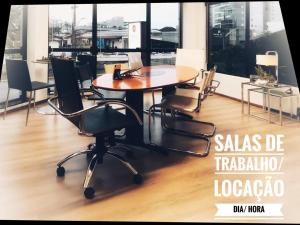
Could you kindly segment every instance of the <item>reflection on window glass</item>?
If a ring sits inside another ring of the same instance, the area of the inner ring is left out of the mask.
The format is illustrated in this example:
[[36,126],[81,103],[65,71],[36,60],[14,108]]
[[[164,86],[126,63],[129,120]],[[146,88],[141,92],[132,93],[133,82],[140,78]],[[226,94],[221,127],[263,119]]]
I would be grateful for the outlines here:
[[246,2],[230,2],[226,3],[213,4],[209,6],[210,13],[209,14],[209,57],[210,67],[214,64],[218,65],[218,70],[220,73],[224,73],[241,76],[245,75],[247,71],[246,61],[245,46],[246,37],[245,22],[246,18],[245,14]]
[[83,4],[79,5],[71,4],[69,5],[49,5],[49,46],[52,48],[91,48],[92,32],[92,4]]
[[23,6],[19,5],[12,5],[11,8],[8,27],[7,33],[6,44],[6,49],[13,49],[22,47],[22,20],[23,10]]
[[164,49],[169,48],[173,48],[173,49],[178,47],[179,39],[179,3],[152,3],[151,6],[151,48],[162,48]]
[[[255,74],[256,58],[256,54],[264,54],[268,51],[275,51],[278,53],[279,65],[278,72],[279,78],[279,82],[289,84],[296,85],[297,82],[293,65],[286,34],[283,19],[281,13],[279,2],[250,2],[250,35],[249,52],[250,74]],[[264,69],[270,71],[275,74],[274,68],[265,67]]]
[[175,52],[163,53],[156,52],[152,52],[151,55],[151,65],[167,65],[165,64],[171,65],[175,65],[176,58],[176,54]]
[[[264,54],[268,51],[275,51],[278,53],[279,65],[278,70],[279,82],[288,84],[297,85],[297,82],[290,52],[281,11],[280,6],[278,1],[266,1],[264,2],[236,2],[218,3],[209,5],[209,62],[210,66],[217,64],[219,73],[221,73],[245,77],[249,77],[249,74],[255,74],[256,58],[256,54]],[[275,75],[275,68],[262,68],[268,70]],[[249,15],[246,15],[246,4],[249,4]],[[246,23],[246,18],[249,18],[249,27],[245,27]],[[250,32],[246,34],[246,29]]]
[[250,38],[253,39],[258,38],[263,35],[267,34],[271,34],[285,29],[283,21],[279,4],[279,2],[250,2]]
[[129,23],[146,21],[146,4],[142,3],[136,4],[97,4],[97,47],[101,49],[117,49],[128,48],[128,31]]

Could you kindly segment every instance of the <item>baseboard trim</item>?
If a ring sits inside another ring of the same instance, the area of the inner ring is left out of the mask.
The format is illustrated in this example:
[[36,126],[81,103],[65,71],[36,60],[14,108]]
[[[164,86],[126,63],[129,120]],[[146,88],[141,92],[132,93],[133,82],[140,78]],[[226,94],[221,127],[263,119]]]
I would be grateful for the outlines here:
[[[8,107],[8,110],[6,112],[7,114],[18,111],[24,109],[28,107],[28,102],[23,102],[25,103],[21,103],[18,107],[18,105],[15,105],[15,107],[10,109]],[[41,100],[36,102],[36,106],[47,102],[49,100],[47,99],[43,99],[45,100]],[[0,112],[0,115],[3,115],[4,113],[4,108],[3,111]],[[32,103],[31,103],[32,105],[34,104]]]
[[[240,99],[233,97],[229,96],[219,93],[215,92],[215,94],[220,96],[228,98],[235,101],[241,102],[241,99]],[[261,107],[263,106],[258,104],[252,103],[250,101],[250,105],[253,106],[257,107]],[[271,112],[275,113],[279,113],[279,110],[275,109],[271,109]],[[291,113],[283,112],[281,113],[285,116],[289,116],[290,114]],[[292,117],[294,119],[298,119],[297,115],[293,114]],[[247,104],[249,104],[247,103],[249,102],[244,100],[244,103]]]

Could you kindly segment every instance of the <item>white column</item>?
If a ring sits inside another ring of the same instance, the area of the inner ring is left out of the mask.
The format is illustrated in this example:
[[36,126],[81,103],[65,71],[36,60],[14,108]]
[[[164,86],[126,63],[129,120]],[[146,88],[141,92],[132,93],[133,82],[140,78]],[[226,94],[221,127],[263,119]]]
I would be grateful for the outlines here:
[[[206,24],[206,8],[205,3],[201,2],[196,2],[192,3],[182,3],[183,5],[183,28],[182,26],[183,32],[183,48],[192,49],[200,49],[204,51],[205,52],[204,56],[206,59],[206,50],[207,52],[206,45],[206,31],[207,33]],[[206,65],[203,65],[202,68],[206,69]],[[203,60],[207,65],[207,60]]]
[[[48,56],[48,5],[28,5],[28,12],[27,35],[27,59],[29,70],[31,76],[31,80],[33,81],[48,82],[48,66],[44,64],[40,64],[32,63],[32,61]],[[37,91],[36,96],[37,101],[47,98],[47,91],[48,90],[45,89]]]

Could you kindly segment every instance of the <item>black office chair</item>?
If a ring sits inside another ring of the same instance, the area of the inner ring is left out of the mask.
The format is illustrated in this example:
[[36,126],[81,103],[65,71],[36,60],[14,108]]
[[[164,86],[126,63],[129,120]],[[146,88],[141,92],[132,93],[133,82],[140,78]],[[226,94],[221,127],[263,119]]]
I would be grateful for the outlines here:
[[92,82],[94,78],[90,64],[88,62],[82,65],[78,65],[74,68],[76,68],[77,76],[79,79],[81,88],[84,92],[88,92],[89,89],[93,89],[99,93],[101,94],[95,94],[86,96],[88,100],[103,100],[103,98],[109,100],[124,100],[126,95],[126,93],[121,91],[110,91],[98,88],[96,89],[92,86]]
[[7,81],[8,79],[8,90],[3,119],[5,119],[7,109],[10,90],[11,89],[16,89],[22,91],[30,92],[27,112],[26,121],[26,125],[27,127],[29,113],[32,99],[32,93],[33,91],[34,109],[35,107],[35,102],[36,90],[44,89],[47,88],[52,87],[55,85],[37,81],[31,81],[28,66],[26,61],[22,60],[6,59]]
[[89,64],[90,68],[90,71],[92,75],[92,79],[96,79],[97,75],[97,56],[95,55],[84,55],[81,54],[77,55],[78,62],[77,63],[78,65],[82,65]]
[[[61,115],[71,122],[84,133],[89,133],[96,137],[96,145],[91,145],[89,149],[71,154],[57,164],[57,176],[64,176],[66,170],[62,166],[65,162],[74,157],[82,154],[86,154],[92,158],[89,164],[84,183],[84,194],[86,198],[93,198],[94,194],[94,189],[89,184],[95,168],[98,163],[102,163],[104,155],[108,155],[113,156],[127,167],[133,175],[133,181],[138,184],[142,182],[142,176],[133,168],[131,164],[122,157],[108,150],[111,148],[118,148],[121,146],[114,145],[114,131],[119,130],[138,123],[142,126],[142,122],[135,110],[133,109],[122,101],[112,100],[101,100],[98,104],[86,109],[83,108],[82,100],[78,83],[76,78],[74,65],[72,61],[56,58],[51,59],[54,77],[58,96],[49,99],[48,103],[53,108]],[[126,116],[118,111],[111,108],[110,104],[116,104],[128,108],[133,113],[135,120],[128,119]],[[58,100],[58,106],[52,102]],[[94,94],[99,94],[95,90]]]

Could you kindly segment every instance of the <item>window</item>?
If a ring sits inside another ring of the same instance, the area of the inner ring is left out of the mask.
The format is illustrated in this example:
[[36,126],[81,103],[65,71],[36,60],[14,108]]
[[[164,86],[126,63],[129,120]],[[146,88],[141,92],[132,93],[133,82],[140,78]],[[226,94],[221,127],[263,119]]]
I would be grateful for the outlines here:
[[[179,45],[179,3],[152,3],[151,6],[151,45],[152,49],[176,49]],[[167,15],[162,20],[162,16],[166,13],[167,8]]]
[[92,4],[85,4],[77,5],[73,5],[49,5],[49,46],[52,48],[91,48],[92,30]]
[[219,73],[225,73],[233,75],[243,76],[247,74],[246,57],[245,51],[246,33],[245,24],[246,4],[243,2],[229,2],[227,3],[214,4],[209,6],[209,60],[211,64],[217,64]]
[[256,54],[265,54],[266,51],[277,51],[279,58],[279,82],[293,85],[297,85],[297,82],[291,56],[279,3],[278,1],[272,1],[268,2],[240,2],[212,3],[208,5],[209,16],[208,39],[209,44],[208,53],[209,68],[215,63],[218,67],[218,71],[221,73],[245,77],[249,77],[250,74],[255,74],[256,58]]
[[11,7],[10,15],[7,33],[6,44],[5,48],[8,49],[18,49],[22,47],[22,20],[23,10],[23,6],[19,5],[15,6],[17,5]]
[[142,3],[136,4],[127,4],[98,4],[97,7],[97,46],[100,50],[105,49],[118,49],[129,48],[128,43],[128,34],[129,32],[128,27],[131,22],[139,22],[146,21],[146,4]]
[[[97,53],[97,72],[100,73],[104,71],[103,64],[108,63],[122,63],[128,61],[127,52],[141,51],[146,64],[149,65],[151,60],[153,65],[160,64],[175,64],[175,49],[180,46],[180,3],[126,3],[118,4],[76,5],[49,5],[49,40],[50,54],[55,55],[64,55],[75,58],[79,52],[85,54]],[[141,37],[143,40],[131,38],[130,32],[141,29]],[[162,18],[163,8],[168,7],[168,14]],[[148,28],[152,30],[150,34],[146,32]],[[49,66],[49,75],[51,78],[51,69]],[[141,24],[140,29],[135,23]],[[97,18],[97,22],[92,20]],[[98,24],[94,28],[92,25]],[[146,14],[151,11],[150,15]],[[152,26],[149,27],[150,21]],[[132,41],[133,39],[138,41]]]
[[[23,35],[25,27],[22,25],[27,21],[23,21],[23,15],[26,8],[21,5],[12,5],[11,8],[7,32],[5,48],[5,53],[3,58],[2,67],[1,79],[0,86],[0,108],[3,108],[5,103],[8,89],[7,78],[5,59],[25,59],[27,54],[23,54],[23,49],[26,49],[26,42],[24,43]],[[24,102],[26,99],[26,94],[16,90],[11,90],[9,98],[8,105],[10,106]]]
[[[151,57],[151,65],[168,64],[175,64],[176,55],[175,51],[180,45],[180,18],[179,14],[180,10],[180,6],[179,3],[151,3],[151,50],[152,48]],[[162,14],[163,16],[167,8],[167,15],[162,20]]]
[[1,78],[1,80],[7,80],[6,73],[5,58],[22,58],[22,55],[20,55],[21,51],[22,44],[22,40],[23,16],[23,6],[19,6],[12,5],[14,6],[11,6],[10,16],[8,26],[6,41],[5,48],[5,53],[3,63]]
[[[250,2],[250,31],[249,54],[250,74],[255,74],[255,54],[265,54],[266,51],[274,50],[278,52],[279,65],[278,70],[279,78],[279,82],[293,85],[297,85],[297,82],[288,43],[283,20],[281,13],[279,2]],[[271,71],[274,73],[276,71]]]

